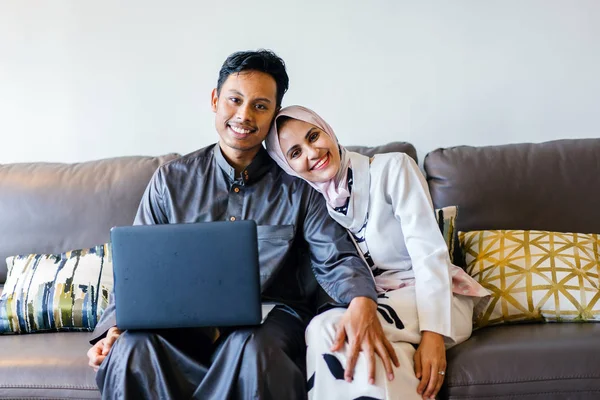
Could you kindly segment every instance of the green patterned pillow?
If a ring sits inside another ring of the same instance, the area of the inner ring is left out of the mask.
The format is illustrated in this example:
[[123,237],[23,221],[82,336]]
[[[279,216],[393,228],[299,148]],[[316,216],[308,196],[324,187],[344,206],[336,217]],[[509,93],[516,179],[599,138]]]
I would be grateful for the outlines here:
[[458,206],[448,206],[443,208],[435,210],[435,214],[438,225],[444,239],[448,247],[451,262],[458,265],[464,264],[460,259],[461,253],[458,238],[458,233],[455,227],[456,220],[458,213]]
[[92,331],[108,305],[108,297],[113,287],[113,278],[112,257],[109,243],[88,249],[76,250],[56,255],[44,255],[36,254],[7,257],[8,274],[0,300],[0,333],[25,333],[45,331]]

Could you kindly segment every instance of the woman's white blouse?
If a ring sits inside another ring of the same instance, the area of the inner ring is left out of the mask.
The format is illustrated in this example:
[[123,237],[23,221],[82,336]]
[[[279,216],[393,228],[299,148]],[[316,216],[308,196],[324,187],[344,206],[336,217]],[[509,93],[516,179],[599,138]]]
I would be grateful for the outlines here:
[[420,329],[434,332],[447,336],[451,336],[452,279],[450,269],[451,263],[446,245],[435,218],[432,202],[425,179],[413,159],[402,153],[379,154],[373,158],[370,167],[370,191],[368,221],[365,232],[365,238],[371,258],[378,269],[391,270],[385,274],[389,278],[397,278],[403,280],[414,280],[416,287],[417,305]]

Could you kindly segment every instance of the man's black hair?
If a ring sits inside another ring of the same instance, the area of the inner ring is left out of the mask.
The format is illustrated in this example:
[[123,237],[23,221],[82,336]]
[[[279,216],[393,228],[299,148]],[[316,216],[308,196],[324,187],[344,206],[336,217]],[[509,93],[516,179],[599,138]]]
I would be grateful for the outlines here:
[[259,71],[270,75],[274,78],[277,88],[277,107],[280,107],[284,95],[288,88],[289,80],[286,70],[284,61],[273,52],[269,50],[260,49],[256,51],[242,51],[231,54],[225,61],[220,69],[217,87],[217,95],[220,95],[221,88],[224,83],[231,74],[246,71]]

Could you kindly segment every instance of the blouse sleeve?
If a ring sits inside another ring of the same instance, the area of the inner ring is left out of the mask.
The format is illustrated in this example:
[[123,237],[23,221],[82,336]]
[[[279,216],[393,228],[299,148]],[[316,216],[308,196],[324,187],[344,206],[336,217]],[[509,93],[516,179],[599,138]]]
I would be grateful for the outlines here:
[[420,329],[422,331],[432,331],[448,337],[452,335],[451,311],[452,305],[452,280],[449,266],[451,262],[449,257],[448,250],[435,218],[432,202],[425,179],[414,160],[405,154],[399,153],[391,158],[390,163],[385,170],[383,178],[387,181],[385,186],[387,199],[392,205],[395,217],[400,221],[405,240],[405,244],[411,259],[416,281],[416,298]]

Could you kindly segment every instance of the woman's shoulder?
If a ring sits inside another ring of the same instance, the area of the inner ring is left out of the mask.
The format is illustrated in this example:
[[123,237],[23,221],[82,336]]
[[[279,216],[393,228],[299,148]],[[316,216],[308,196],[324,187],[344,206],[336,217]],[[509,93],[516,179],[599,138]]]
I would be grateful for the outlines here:
[[382,153],[374,155],[371,159],[371,168],[378,167],[382,167],[384,168],[391,165],[401,166],[408,162],[411,158],[407,154],[399,152],[392,152],[388,153]]

